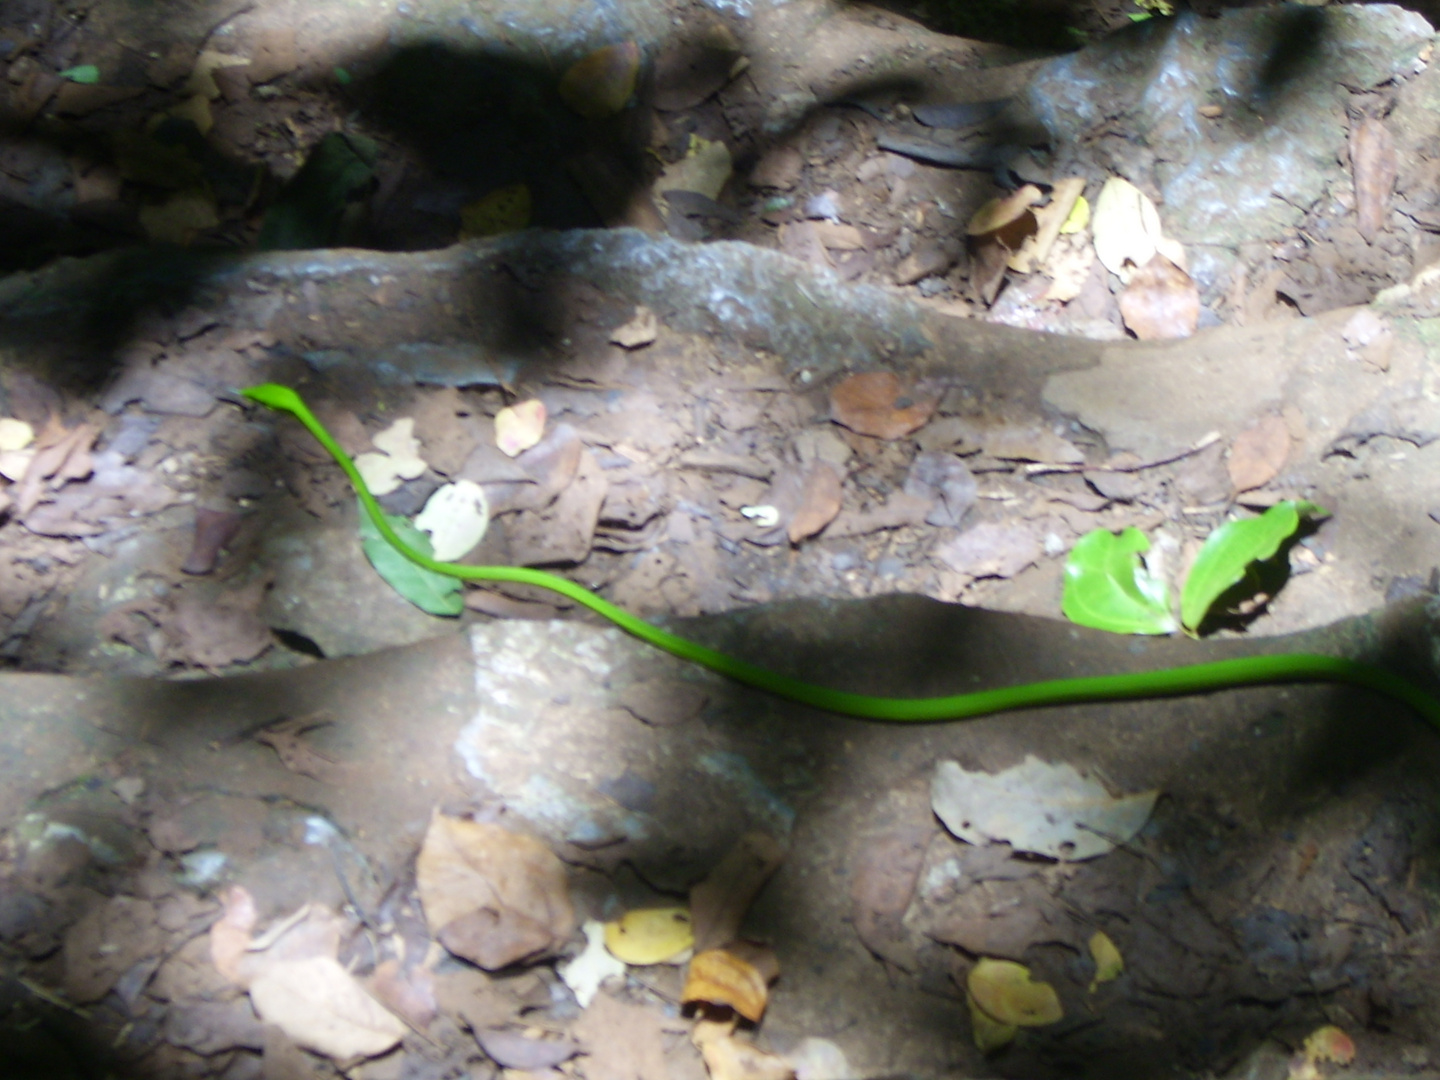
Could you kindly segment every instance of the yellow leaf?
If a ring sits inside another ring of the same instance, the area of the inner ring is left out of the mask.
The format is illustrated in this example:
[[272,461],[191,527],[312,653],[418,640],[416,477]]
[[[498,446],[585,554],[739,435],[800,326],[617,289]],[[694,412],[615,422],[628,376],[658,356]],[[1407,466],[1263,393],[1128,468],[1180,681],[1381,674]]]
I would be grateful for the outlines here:
[[560,98],[574,111],[587,118],[601,118],[620,112],[628,103],[633,93],[639,68],[639,47],[634,41],[602,47],[581,58],[564,73],[558,88]]
[[972,1022],[972,1036],[976,1046],[982,1053],[989,1054],[1013,1041],[1019,1029],[1017,1025],[1001,1023],[990,1016],[978,1006],[973,996],[967,991],[966,998]]
[[680,907],[632,910],[618,920],[605,924],[605,945],[612,955],[628,964],[644,966],[663,963],[673,959],[693,946],[694,938],[689,911]]
[[1100,984],[1111,981],[1118,977],[1124,970],[1123,958],[1117,946],[1103,931],[1096,931],[1089,940],[1089,949],[1096,966],[1096,971],[1089,988],[1093,993]]
[[686,156],[681,160],[667,166],[652,187],[653,196],[658,198],[670,190],[693,191],[713,200],[718,198],[733,169],[731,154],[726,144],[720,140],[708,141],[692,134]]
[[681,999],[683,1004],[701,1003],[729,1007],[745,1019],[758,1023],[764,1012],[769,997],[765,978],[757,968],[746,960],[723,948],[715,948],[698,953],[691,961]]
[[981,958],[969,974],[966,985],[977,1006],[999,1023],[1020,1026],[1042,1026],[1057,1022],[1063,1018],[1063,1011],[1055,990],[1047,983],[1032,981],[1030,969],[1012,961]]
[[527,185],[521,183],[494,190],[479,199],[464,206],[461,211],[462,228],[461,239],[482,238],[522,230],[530,223],[532,211],[532,197]]
[[1062,224],[1060,232],[1067,235],[1079,232],[1086,228],[1090,220],[1090,207],[1088,202],[1082,194],[1075,201],[1066,219]]
[[1006,196],[989,200],[972,217],[967,225],[967,235],[979,236],[991,233],[1019,219],[1028,208],[1044,197],[1036,185],[1026,184]]
[[1342,1065],[1348,1065],[1354,1060],[1356,1049],[1353,1040],[1340,1028],[1334,1025],[1326,1025],[1317,1029],[1305,1040],[1302,1051],[1306,1060],[1310,1062],[1331,1062]]

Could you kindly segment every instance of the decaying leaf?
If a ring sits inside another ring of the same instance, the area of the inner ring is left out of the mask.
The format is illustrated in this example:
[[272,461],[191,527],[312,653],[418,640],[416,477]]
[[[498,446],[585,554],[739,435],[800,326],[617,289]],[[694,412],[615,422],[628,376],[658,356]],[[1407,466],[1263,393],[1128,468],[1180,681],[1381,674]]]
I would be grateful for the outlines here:
[[903,970],[912,970],[916,960],[909,933],[902,921],[911,904],[932,829],[923,827],[910,827],[868,840],[854,858],[851,883],[851,922],[862,943],[875,955]]
[[1389,216],[1390,204],[1398,174],[1397,154],[1393,139],[1383,121],[1376,117],[1368,116],[1351,125],[1349,141],[1349,150],[1356,201],[1357,229],[1367,243],[1373,243],[1375,237],[1384,227]]
[[395,1046],[406,1035],[406,1025],[362,989],[356,979],[331,957],[314,957],[309,959],[280,962],[269,967],[250,984],[250,996],[256,1012],[264,1022],[275,1024],[302,1047],[338,1060],[379,1055]]
[[1125,324],[1140,340],[1167,340],[1187,337],[1193,334],[1198,324],[1200,305],[1198,288],[1188,274],[1164,255],[1156,254],[1147,262],[1131,273],[1128,285],[1118,298],[1118,305]]
[[658,318],[651,309],[643,305],[638,305],[631,320],[611,331],[610,341],[626,349],[636,349],[653,342],[658,334]]
[[709,874],[690,890],[690,906],[696,949],[700,951],[729,944],[737,939],[741,922],[756,894],[783,861],[786,854],[785,846],[777,839],[759,832],[751,832],[744,835]]
[[1106,181],[1094,206],[1091,228],[1097,256],[1106,269],[1115,274],[1128,284],[1135,271],[1149,263],[1158,252],[1182,269],[1186,266],[1182,247],[1176,242],[1164,237],[1159,215],[1152,201],[1130,182],[1118,177],[1112,177]]
[[563,864],[540,841],[497,825],[450,817],[437,812],[432,818],[416,867],[418,889],[430,930],[448,950],[490,971],[552,952],[570,936],[576,926]]
[[1281,416],[1267,415],[1236,437],[1231,447],[1226,466],[1235,492],[1245,492],[1262,486],[1278,475],[1288,456],[1291,441],[1288,426]]
[[639,69],[640,53],[637,42],[627,41],[593,50],[571,65],[561,79],[558,89],[561,99],[579,115],[594,119],[613,115],[624,109],[633,94]]
[[419,477],[426,469],[426,462],[419,456],[420,442],[414,435],[414,418],[399,418],[386,429],[373,437],[372,444],[378,449],[356,455],[354,463],[373,495],[382,496],[396,491],[405,481]]
[[431,535],[434,559],[453,562],[468,553],[483,539],[490,521],[490,511],[484,490],[476,483],[463,479],[439,488],[430,496],[421,512],[414,520],[415,527]]
[[652,187],[653,196],[658,203],[666,192],[674,190],[696,192],[711,200],[717,200],[733,170],[731,153],[723,140],[708,141],[692,134],[686,157],[667,166]]
[[583,1073],[587,1080],[668,1080],[673,1074],[667,1067],[660,1011],[652,1006],[630,1004],[619,1001],[607,994],[599,994],[572,1027],[573,1034],[583,1043],[586,1054]]
[[511,1029],[480,1029],[475,1032],[475,1037],[489,1058],[506,1070],[547,1071],[574,1057],[580,1050],[579,1044],[573,1039],[532,1037],[525,1032]]
[[606,949],[606,927],[597,920],[587,920],[582,927],[586,940],[586,946],[582,952],[559,967],[558,972],[561,978],[571,990],[582,1008],[588,1008],[605,981],[613,977],[624,977],[626,964]]
[[521,182],[491,191],[481,198],[462,207],[460,239],[484,238],[522,230],[529,225],[532,212],[532,198],[529,187]]
[[1092,959],[1095,964],[1095,972],[1088,990],[1093,993],[1100,985],[1118,978],[1123,973],[1124,963],[1122,955],[1112,939],[1102,931],[1096,931],[1089,939],[1088,946]]
[[899,439],[919,429],[930,419],[939,400],[932,394],[922,392],[890,371],[860,372],[845,378],[833,388],[830,395],[831,415],[836,422],[860,434],[890,440]]
[[495,418],[495,432],[496,444],[501,451],[512,458],[538,444],[543,436],[546,419],[546,410],[543,402],[537,398],[501,408]]
[[619,919],[604,925],[604,945],[614,957],[626,963],[640,966],[666,963],[684,955],[694,945],[694,933],[688,909],[681,907],[634,909]]
[[835,467],[824,461],[814,461],[803,478],[800,505],[791,517],[787,527],[787,536],[793,545],[822,531],[838,515],[842,501],[842,476]]
[[[750,946],[745,950],[733,947],[712,949],[697,953],[690,962],[681,998],[684,1005],[698,1004],[731,1009],[745,1019],[758,1023],[764,1013],[768,1000],[768,974],[751,961],[758,947]],[[769,966],[778,971],[778,965],[773,965],[773,954],[768,954]]]
[[1096,258],[1092,244],[1080,234],[1065,234],[1062,229],[1062,234],[1052,247],[1048,258],[1041,271],[1051,278],[1051,284],[1044,295],[1044,299],[1065,302],[1075,299],[1082,292]]
[[1133,838],[1147,821],[1159,792],[1155,790],[1115,798],[1102,785],[1067,764],[1052,765],[1030,755],[1021,764],[993,775],[981,771],[969,772],[953,761],[940,761],[932,781],[932,808],[952,834],[975,845],[1004,841],[1019,850],[1070,862],[1096,857]]

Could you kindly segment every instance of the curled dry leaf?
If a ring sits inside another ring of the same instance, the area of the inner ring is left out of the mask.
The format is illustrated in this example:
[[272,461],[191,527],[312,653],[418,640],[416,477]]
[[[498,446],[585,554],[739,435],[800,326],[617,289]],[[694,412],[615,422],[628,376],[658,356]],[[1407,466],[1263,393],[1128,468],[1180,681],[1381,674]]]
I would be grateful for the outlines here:
[[563,865],[540,841],[497,825],[450,817],[435,813],[417,861],[417,883],[429,928],[448,950],[490,971],[552,952],[572,934],[576,924]]
[[737,1014],[752,1022],[759,1022],[764,1013],[768,998],[767,980],[762,972],[745,957],[727,947],[698,952],[691,960],[681,997],[683,1005],[701,1004],[733,1009]]
[[1188,274],[1163,254],[1156,254],[1130,276],[1128,285],[1117,301],[1125,324],[1140,340],[1165,340],[1191,336],[1197,327],[1200,307],[1198,288]]
[[987,957],[979,960],[967,976],[967,988],[976,1005],[991,1018],[1002,1024],[1018,1026],[1042,1026],[1055,1023],[1063,1018],[1063,1010],[1054,988],[1048,983],[1033,981],[1030,970],[1022,964],[1007,960],[999,960]]
[[1289,428],[1281,416],[1270,415],[1262,418],[1235,439],[1230,451],[1227,468],[1234,490],[1238,493],[1261,487],[1278,475],[1288,456],[1290,445]]
[[804,477],[801,503],[787,525],[787,536],[793,545],[822,531],[838,515],[842,501],[842,480],[839,471],[827,462],[814,461]]
[[625,108],[634,92],[640,59],[639,45],[632,40],[591,51],[569,67],[560,80],[558,91],[563,102],[582,117],[599,118],[613,115]]
[[694,944],[693,927],[688,909],[681,907],[634,909],[619,919],[604,926],[605,946],[613,956],[626,963],[640,966],[666,963],[687,952]]
[[332,957],[313,957],[308,959],[280,962],[269,967],[250,984],[250,997],[256,1012],[263,1021],[277,1025],[299,1046],[338,1060],[379,1055],[396,1046],[406,1033],[406,1025],[363,990],[357,981]]
[[845,378],[832,389],[830,397],[832,419],[859,434],[890,440],[902,438],[919,429],[930,419],[938,403],[934,395],[922,393],[889,370],[858,373]]
[[1044,207],[1033,211],[1037,227],[1035,234],[1025,239],[1009,261],[1009,268],[1025,274],[1033,273],[1047,262],[1052,248],[1063,226],[1069,218],[1085,185],[1084,177],[1072,177],[1057,181],[1052,191],[1050,201]]
[[1386,125],[1379,118],[1367,116],[1352,125],[1349,138],[1349,150],[1356,201],[1357,229],[1368,245],[1385,226],[1398,173],[1396,147]]
[[1042,199],[1043,195],[1039,188],[1031,184],[1025,184],[1006,196],[994,198],[981,206],[967,223],[967,235],[974,237],[984,236],[1002,229],[1026,216],[1030,207]]
[[495,435],[497,447],[508,456],[513,458],[522,452],[536,446],[542,440],[546,419],[546,408],[540,399],[531,399],[501,409],[495,416]]

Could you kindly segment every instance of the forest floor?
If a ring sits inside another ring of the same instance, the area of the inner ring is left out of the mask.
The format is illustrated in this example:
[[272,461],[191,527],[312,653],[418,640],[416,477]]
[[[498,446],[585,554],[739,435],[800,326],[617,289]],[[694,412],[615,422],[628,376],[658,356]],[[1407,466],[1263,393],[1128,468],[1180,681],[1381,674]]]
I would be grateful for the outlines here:
[[[1106,4],[1074,9],[1064,56],[946,36],[882,9],[821,3],[439,4],[60,5],[26,0],[0,12],[0,231],[0,707],[0,1032],[16,1048],[3,1076],[290,1077],[731,1077],[1329,1075],[1315,1035],[1359,1052],[1352,1075],[1425,1075],[1440,997],[1425,973],[1436,952],[1436,746],[1401,708],[1316,687],[1024,714],[920,731],[841,721],[738,690],[598,627],[557,595],[519,586],[468,587],[430,615],[392,590],[366,562],[345,477],[295,423],[245,403],[237,389],[272,379],[298,387],[344,447],[395,476],[385,509],[410,518],[458,480],[485,494],[490,528],[463,561],[551,568],[635,612],[799,674],[874,692],[918,695],[1297,645],[1430,668],[1440,496],[1436,260],[1440,255],[1440,91],[1429,24],[1397,7],[1293,7],[1146,19]],[[1058,622],[1065,556],[1091,530],[1139,527],[1172,594],[1210,531],[1286,499],[1325,508],[1204,642],[1122,639]],[[1032,755],[1075,768],[1148,812],[1084,859],[1041,835],[1057,774],[1017,780],[1017,821],[946,831],[930,789],[949,762],[996,774]],[[571,966],[585,925],[687,900],[699,949],[715,945],[741,989],[673,963],[624,965],[596,995]],[[986,959],[1019,962],[1056,991],[1060,1016],[999,1039],[970,1003]],[[771,1000],[759,1025],[696,1021],[737,993]],[[504,452],[513,406],[543,405],[526,450]],[[1118,948],[1124,970],[1102,980],[1097,930]]]

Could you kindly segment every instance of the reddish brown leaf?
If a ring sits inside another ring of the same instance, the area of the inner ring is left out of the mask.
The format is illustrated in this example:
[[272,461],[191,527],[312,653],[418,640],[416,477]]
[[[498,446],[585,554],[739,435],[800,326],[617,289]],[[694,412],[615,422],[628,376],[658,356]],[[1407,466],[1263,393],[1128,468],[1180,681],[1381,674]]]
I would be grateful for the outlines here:
[[1398,174],[1397,154],[1392,137],[1382,121],[1374,117],[1366,117],[1351,126],[1349,148],[1356,197],[1357,229],[1367,243],[1371,243],[1384,226],[1389,214],[1390,202]]
[[1282,417],[1271,415],[1263,418],[1237,437],[1232,445],[1227,467],[1235,492],[1245,492],[1266,484],[1278,474],[1288,455],[1290,444],[1289,430]]
[[598,49],[581,58],[566,71],[558,87],[559,96],[574,111],[587,118],[600,118],[620,112],[629,101],[633,93],[639,68],[640,54],[638,45],[632,40]]
[[855,374],[841,381],[831,392],[832,417],[835,421],[860,434],[890,440],[902,438],[923,426],[931,418],[938,400],[932,395],[920,395],[891,371],[874,371]]
[[788,524],[787,534],[791,543],[796,544],[820,532],[835,518],[840,509],[842,499],[841,476],[836,468],[825,461],[814,461],[804,479],[802,502]]
[[1162,255],[1157,255],[1135,272],[1118,302],[1125,325],[1141,340],[1161,340],[1187,337],[1194,333],[1198,322],[1199,310],[1198,289],[1188,274]]
[[233,539],[240,527],[242,516],[237,512],[196,507],[194,534],[191,550],[181,566],[182,572],[192,575],[206,575],[213,571],[218,561],[221,550]]

